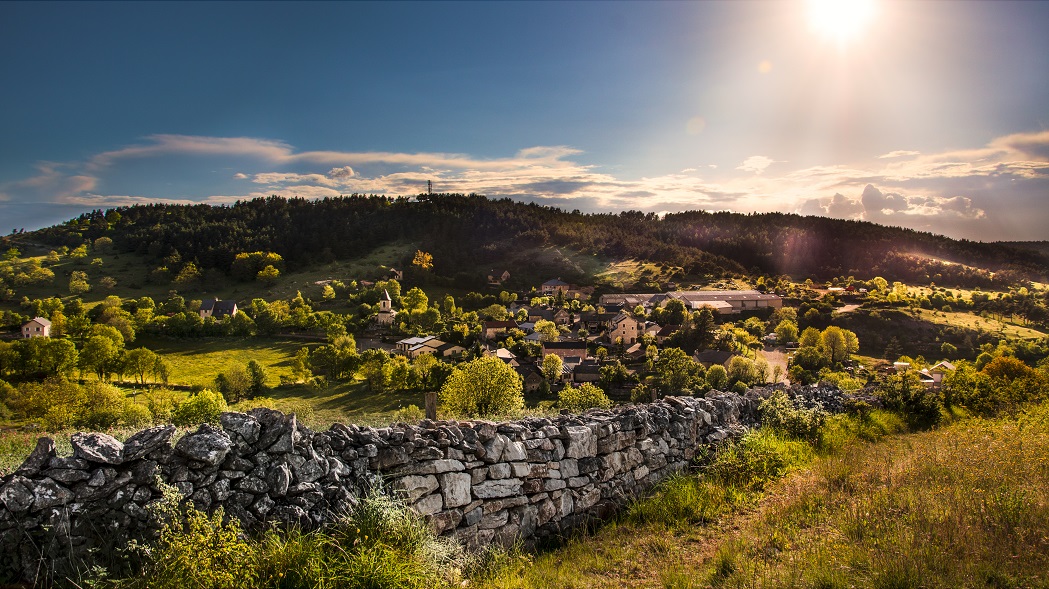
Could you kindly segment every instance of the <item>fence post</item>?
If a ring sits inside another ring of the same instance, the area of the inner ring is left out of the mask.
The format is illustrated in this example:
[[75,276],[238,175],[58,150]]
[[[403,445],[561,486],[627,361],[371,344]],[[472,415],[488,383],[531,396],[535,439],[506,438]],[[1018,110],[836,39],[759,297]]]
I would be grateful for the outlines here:
[[425,417],[434,421],[437,417],[437,392],[425,392]]

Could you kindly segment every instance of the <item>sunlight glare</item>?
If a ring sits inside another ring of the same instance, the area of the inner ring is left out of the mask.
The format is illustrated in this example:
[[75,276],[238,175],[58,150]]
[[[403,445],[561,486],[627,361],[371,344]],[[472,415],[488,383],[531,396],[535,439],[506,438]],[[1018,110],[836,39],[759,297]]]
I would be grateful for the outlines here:
[[808,14],[811,28],[824,37],[837,41],[838,45],[843,45],[855,38],[874,16],[875,8],[873,0],[808,0]]

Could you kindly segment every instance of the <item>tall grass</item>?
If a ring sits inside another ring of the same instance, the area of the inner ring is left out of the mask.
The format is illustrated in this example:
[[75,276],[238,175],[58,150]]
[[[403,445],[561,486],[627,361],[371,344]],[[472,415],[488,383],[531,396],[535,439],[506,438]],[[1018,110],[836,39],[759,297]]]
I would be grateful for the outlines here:
[[493,560],[491,553],[470,554],[454,539],[437,537],[425,522],[401,503],[376,491],[362,499],[354,511],[324,529],[315,532],[267,530],[259,538],[248,538],[235,521],[224,521],[221,511],[209,515],[194,509],[179,510],[177,498],[170,498],[158,508],[166,523],[155,546],[148,551],[141,576],[110,581],[99,575],[89,581],[95,585],[124,589],[193,589],[313,588],[410,589],[457,586],[469,575],[483,576]]
[[762,516],[723,545],[716,558],[736,563],[727,576],[715,563],[694,571],[709,583],[727,587],[1049,587],[1049,404],[1031,408],[1018,418],[990,420],[970,419],[935,431],[893,438],[881,444],[850,447],[817,463],[813,469],[788,481]]

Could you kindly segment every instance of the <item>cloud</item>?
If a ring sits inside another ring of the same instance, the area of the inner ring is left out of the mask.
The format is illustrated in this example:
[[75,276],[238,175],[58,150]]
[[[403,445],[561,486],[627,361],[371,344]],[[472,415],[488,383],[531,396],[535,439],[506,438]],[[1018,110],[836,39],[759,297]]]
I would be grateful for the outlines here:
[[763,171],[776,161],[765,156],[752,156],[742,162],[742,164],[735,169],[759,174],[763,173]]
[[342,166],[344,167],[332,168],[327,174],[330,179],[338,180],[352,178],[357,175],[351,166]]
[[889,159],[907,157],[916,156],[921,154],[917,151],[897,150],[878,156],[879,159]]
[[[624,178],[576,160],[581,151],[564,145],[527,147],[506,158],[478,158],[461,154],[328,151],[299,151],[282,141],[250,138],[216,138],[159,134],[127,147],[101,153],[82,162],[42,162],[33,176],[0,184],[0,202],[70,203],[91,208],[160,201],[225,203],[277,194],[315,199],[353,193],[407,195],[423,193],[429,180],[438,192],[472,192],[588,211],[676,211],[696,209],[754,212],[787,211],[880,222],[980,239],[1043,239],[1049,216],[1043,201],[1049,189],[1049,133],[1041,132],[997,137],[981,147],[925,154],[900,150],[849,165],[828,165],[779,171],[784,161],[761,155],[749,157],[733,170],[705,163],[702,179],[695,168],[637,178]],[[225,167],[241,170],[217,184],[213,170]],[[165,167],[169,160],[179,162],[178,169]],[[195,173],[196,183],[182,181]]]

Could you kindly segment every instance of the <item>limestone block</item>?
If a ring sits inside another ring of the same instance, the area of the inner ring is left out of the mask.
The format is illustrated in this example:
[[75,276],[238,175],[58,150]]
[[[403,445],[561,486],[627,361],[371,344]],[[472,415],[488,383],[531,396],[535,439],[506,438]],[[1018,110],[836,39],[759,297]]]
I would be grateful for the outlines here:
[[444,508],[449,508],[460,507],[468,505],[471,501],[472,497],[472,486],[471,475],[464,473],[446,473],[439,476],[441,493],[444,498]]

